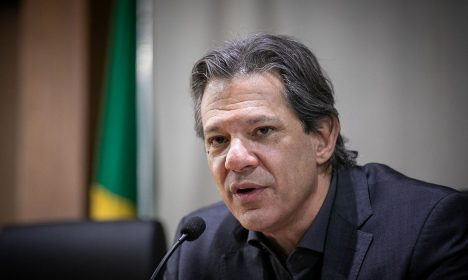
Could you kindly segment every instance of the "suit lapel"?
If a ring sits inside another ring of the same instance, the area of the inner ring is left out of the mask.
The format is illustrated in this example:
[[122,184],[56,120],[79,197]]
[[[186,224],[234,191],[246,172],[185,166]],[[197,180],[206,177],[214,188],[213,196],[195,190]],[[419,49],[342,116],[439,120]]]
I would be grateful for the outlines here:
[[372,209],[370,204],[367,181],[364,172],[359,168],[353,168],[352,170],[346,169],[337,169],[337,191],[328,229],[324,255],[324,262],[322,270],[322,279],[356,279],[365,256],[373,238],[372,234],[361,231],[359,228],[372,214]]

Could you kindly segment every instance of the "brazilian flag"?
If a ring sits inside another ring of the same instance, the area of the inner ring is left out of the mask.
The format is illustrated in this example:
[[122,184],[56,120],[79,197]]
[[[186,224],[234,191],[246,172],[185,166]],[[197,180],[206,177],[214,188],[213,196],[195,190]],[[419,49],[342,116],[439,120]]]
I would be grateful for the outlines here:
[[97,219],[111,219],[132,218],[136,216],[137,165],[136,94],[136,5],[135,0],[116,0],[114,4],[108,53],[104,85],[104,94],[101,106],[99,130],[95,155],[93,180],[90,192],[89,210],[90,218]]

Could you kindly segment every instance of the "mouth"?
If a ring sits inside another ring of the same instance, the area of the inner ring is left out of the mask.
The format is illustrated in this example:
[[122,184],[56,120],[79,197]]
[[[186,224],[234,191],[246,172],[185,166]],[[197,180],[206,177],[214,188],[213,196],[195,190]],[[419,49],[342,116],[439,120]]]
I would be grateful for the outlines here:
[[254,191],[257,189],[265,188],[262,186],[254,183],[248,182],[244,182],[242,183],[235,183],[230,185],[229,190],[234,194],[246,194]]
[[238,189],[236,193],[235,191],[235,194],[247,194],[252,192],[257,188],[247,188],[243,189]]
[[261,197],[259,197],[262,192],[266,189],[266,187],[253,184],[241,184],[239,185],[235,185],[231,187],[231,191],[234,195],[235,199],[242,204],[251,203],[257,201]]

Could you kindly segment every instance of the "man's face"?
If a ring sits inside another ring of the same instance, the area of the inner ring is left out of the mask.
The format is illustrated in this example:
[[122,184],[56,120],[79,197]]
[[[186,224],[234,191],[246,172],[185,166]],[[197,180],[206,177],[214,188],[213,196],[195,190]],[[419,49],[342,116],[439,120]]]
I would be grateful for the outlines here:
[[201,105],[201,113],[208,164],[222,199],[233,214],[246,229],[268,233],[274,233],[297,222],[312,205],[317,188],[317,163],[315,154],[320,141],[314,133],[306,134],[300,122],[286,103],[282,95],[283,85],[278,76],[269,72],[259,74],[242,75],[229,80],[216,79],[209,82],[205,90]]

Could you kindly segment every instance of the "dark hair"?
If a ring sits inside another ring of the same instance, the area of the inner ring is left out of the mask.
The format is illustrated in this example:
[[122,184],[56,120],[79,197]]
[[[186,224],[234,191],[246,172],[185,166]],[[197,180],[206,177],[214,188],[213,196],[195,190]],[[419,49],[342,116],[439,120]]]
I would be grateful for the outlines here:
[[[281,76],[285,91],[284,96],[287,103],[293,110],[298,118],[302,123],[305,133],[316,132],[317,121],[324,118],[333,116],[338,119],[338,113],[334,105],[333,87],[331,83],[324,75],[315,55],[303,44],[286,36],[278,36],[266,34],[257,34],[241,40],[232,41],[225,47],[211,51],[194,65],[191,75],[191,83],[192,97],[194,101],[195,117],[195,129],[198,136],[203,138],[203,130],[200,110],[201,102],[206,85],[213,79],[232,79],[235,75],[266,72],[277,73]],[[337,140],[335,150],[328,163],[334,166],[352,166],[356,164],[357,151],[346,150],[343,138],[340,133]]]

